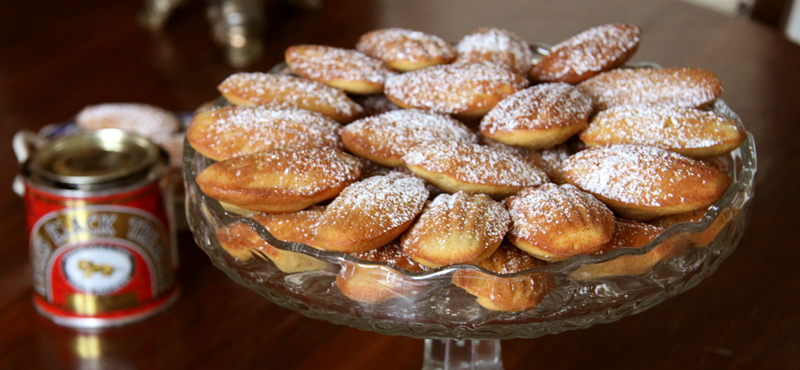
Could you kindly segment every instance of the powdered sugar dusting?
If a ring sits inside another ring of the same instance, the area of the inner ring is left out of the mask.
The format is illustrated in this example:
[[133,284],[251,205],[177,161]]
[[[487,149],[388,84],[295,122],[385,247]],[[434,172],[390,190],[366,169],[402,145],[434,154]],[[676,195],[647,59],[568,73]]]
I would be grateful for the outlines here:
[[[622,203],[657,207],[666,203],[673,204],[682,202],[681,195],[675,194],[680,188],[681,182],[694,179],[701,182],[708,173],[698,166],[693,166],[694,161],[676,153],[653,147],[630,145],[616,145],[608,147],[594,147],[575,154],[564,163],[563,170],[570,181],[585,191]],[[691,191],[689,188],[682,191]]]
[[252,73],[237,73],[230,76],[219,85],[218,89],[221,93],[234,95],[251,102],[276,108],[298,108],[309,109],[314,106],[328,106],[341,116],[357,116],[363,113],[363,109],[340,90],[312,80],[291,76],[254,72]]
[[457,62],[490,62],[511,70],[519,74],[526,74],[530,68],[533,55],[528,44],[512,32],[505,30],[493,28],[480,28],[465,36],[460,40],[456,47],[458,54]]
[[736,122],[728,118],[720,116],[712,112],[694,109],[668,106],[617,106],[601,112],[594,117],[588,129],[581,134],[582,140],[602,145],[617,144],[633,144],[660,147],[669,150],[693,148],[706,148],[722,144],[731,140],[731,133],[738,134]]
[[547,83],[534,86],[520,91],[504,99],[487,114],[481,122],[481,131],[485,134],[494,134],[499,131],[512,132],[518,130],[536,130],[570,126],[576,123],[586,122],[592,110],[591,99],[579,92],[574,86],[564,83]]
[[510,153],[480,145],[448,141],[435,141],[420,144],[414,147],[402,158],[404,163],[409,166],[419,166],[427,171],[435,173],[446,174],[460,181],[475,184],[490,184],[512,186],[533,186],[540,185],[548,181],[547,176],[542,170],[530,165],[520,158]]
[[401,60],[411,62],[419,62],[439,59],[448,61],[454,58],[455,54],[451,46],[439,37],[421,32],[398,28],[390,28],[370,32],[362,36],[356,44],[356,50],[372,57],[388,62]]
[[394,74],[382,62],[357,51],[317,45],[302,45],[289,48],[286,52],[286,60],[294,72],[306,78],[322,82],[334,80],[363,81],[379,84],[383,84],[386,79]]
[[[490,108],[499,100],[527,86],[527,80],[509,71],[490,64],[482,63],[444,65],[431,67],[398,75],[388,79],[385,86],[385,92],[388,97],[400,105],[415,108],[435,111],[441,113],[459,113],[480,108]],[[488,100],[486,96],[493,97]]]

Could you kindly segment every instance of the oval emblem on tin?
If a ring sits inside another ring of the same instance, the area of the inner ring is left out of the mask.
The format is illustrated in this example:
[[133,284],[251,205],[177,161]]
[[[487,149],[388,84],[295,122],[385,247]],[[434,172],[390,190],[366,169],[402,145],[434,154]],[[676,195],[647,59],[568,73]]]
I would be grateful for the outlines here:
[[134,265],[133,257],[129,251],[108,244],[99,244],[79,248],[69,252],[64,256],[63,265],[64,272],[70,284],[77,290],[88,293],[99,294],[109,294],[125,286],[131,279],[133,275]]

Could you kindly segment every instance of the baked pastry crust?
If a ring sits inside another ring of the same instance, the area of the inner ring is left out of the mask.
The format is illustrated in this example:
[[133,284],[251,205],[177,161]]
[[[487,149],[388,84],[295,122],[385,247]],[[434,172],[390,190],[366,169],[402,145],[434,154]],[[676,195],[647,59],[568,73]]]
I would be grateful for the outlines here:
[[475,263],[491,255],[499,246],[507,232],[510,219],[508,213],[503,206],[486,195],[459,192],[452,195],[441,194],[425,207],[418,219],[402,238],[403,251],[418,263],[432,268],[461,263]]
[[351,253],[376,249],[387,244],[409,228],[416,217],[421,211],[428,196],[424,181],[417,177],[397,172],[392,172],[383,176],[374,176],[348,186],[326,209],[325,213],[316,226],[315,235],[318,245],[323,249]]
[[402,158],[407,167],[417,175],[431,182],[444,191],[451,193],[461,191],[486,194],[496,199],[500,199],[513,194],[525,187],[541,185],[549,180],[543,170],[533,166],[515,155],[504,151],[480,145],[450,141],[423,142],[415,146]]
[[573,135],[586,127],[589,116],[592,112],[592,104],[591,100],[578,91],[575,87],[565,83],[545,83],[522,90],[504,99],[493,108],[481,121],[480,128],[481,135],[506,144],[524,147],[536,150],[549,148],[564,142]]
[[604,25],[590,29],[572,37],[552,47],[549,53],[530,69],[529,77],[534,81],[541,82],[565,82],[571,84],[576,84],[598,74],[621,66],[636,52],[640,39],[640,29],[633,25],[616,23]]
[[475,143],[478,139],[464,124],[450,117],[414,109],[406,109],[392,111],[376,116],[364,118],[348,125],[342,130],[342,141],[347,149],[360,156],[385,166],[398,167],[403,167],[402,156],[406,154],[410,148],[419,143],[440,140],[450,140]]
[[286,62],[296,74],[354,94],[373,94],[383,92],[385,80],[394,74],[383,62],[356,51],[319,45],[298,45],[288,48],[285,53]]
[[740,146],[746,138],[745,130],[734,120],[711,112],[694,109],[671,106],[618,106],[600,112],[593,117],[588,128],[580,134],[580,139],[589,146],[605,146],[617,144],[631,144],[657,147],[695,158],[705,158],[726,154]]
[[458,43],[456,47],[458,54],[455,63],[473,63],[486,62],[498,65],[522,76],[526,76],[531,66],[533,55],[527,42],[508,30],[493,28],[480,28],[464,36]]
[[[537,272],[515,277],[498,277],[474,270],[458,270],[453,275],[452,280],[453,284],[464,289],[470,294],[478,297],[477,302],[482,306],[490,310],[501,311],[523,311],[532,309],[539,305],[550,292],[555,289],[556,283],[553,274],[548,272]],[[492,255],[476,264],[478,266],[498,274],[511,274],[546,265],[545,263],[536,259],[507,243],[503,243]]]
[[709,206],[723,195],[731,183],[731,179],[722,171],[701,161],[689,158],[660,148],[630,145],[616,145],[607,147],[594,147],[575,154],[564,162],[563,171],[568,182],[594,195],[623,217],[643,221],[662,216],[692,211]]
[[414,108],[448,114],[452,114],[459,118],[469,119],[483,116],[504,98],[526,87],[528,83],[525,78],[495,65],[484,63],[472,63],[468,64],[455,64],[435,66],[394,76],[386,81],[385,95],[397,105],[404,108]]
[[356,50],[366,55],[382,61],[393,69],[405,72],[451,62],[456,56],[455,52],[451,46],[439,37],[422,32],[399,28],[388,28],[369,32],[361,36],[356,45]]
[[536,188],[528,188],[505,200],[505,205],[509,212],[512,222],[507,238],[512,244],[535,257],[548,261],[559,261],[577,255],[597,252],[605,243],[611,240],[615,227],[613,214],[605,205],[590,194],[584,192],[569,184],[559,186],[554,184],[546,184]]
[[304,109],[319,113],[340,123],[349,123],[364,113],[364,109],[351,99],[342,91],[319,82],[294,76],[269,74],[257,72],[247,73],[242,72],[231,75],[216,88],[230,102],[236,105],[261,105],[273,108],[287,109]]
[[207,157],[219,161],[241,155],[265,150],[287,148],[320,148],[324,147],[343,148],[339,135],[341,128],[338,123],[317,113],[298,109],[276,109],[259,106],[240,106],[238,107],[226,107],[199,113],[195,115],[187,131],[187,140],[195,150]]
[[[408,298],[417,294],[426,286],[408,278],[401,272],[389,267],[349,262],[345,261],[336,279],[337,286],[344,295],[353,300],[366,303],[375,303],[394,298]],[[353,253],[353,256],[361,260],[370,261],[386,262],[410,272],[418,272],[426,270],[426,267],[415,262],[402,252],[399,241],[395,240],[380,248],[368,251]]]
[[[729,208],[721,211],[710,225],[706,229],[692,233],[685,233],[685,237],[694,245],[700,247],[705,247],[709,245],[715,240],[717,236],[732,218],[735,214],[733,210]],[[662,217],[651,221],[652,224],[665,229],[679,223],[686,222],[698,222],[702,220],[708,211],[705,207],[697,210],[679,214]]]
[[651,68],[622,68],[611,71],[605,72],[580,83],[577,88],[585,94],[591,96],[596,110],[601,110],[621,105],[672,105],[689,108],[702,108],[707,106],[721,94],[722,88],[720,81],[712,72],[698,68],[665,68],[661,69]]
[[239,156],[213,164],[201,172],[195,180],[204,193],[213,198],[245,209],[271,213],[297,211],[335,196],[359,177],[362,163],[352,156],[335,149],[327,148],[305,148],[301,149],[276,149]]

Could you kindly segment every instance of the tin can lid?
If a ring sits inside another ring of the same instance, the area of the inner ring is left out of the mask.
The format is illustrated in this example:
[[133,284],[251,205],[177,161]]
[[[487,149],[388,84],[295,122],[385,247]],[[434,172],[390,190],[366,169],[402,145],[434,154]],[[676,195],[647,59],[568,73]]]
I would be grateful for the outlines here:
[[116,129],[103,129],[64,137],[53,142],[35,154],[28,162],[26,169],[31,175],[48,182],[79,186],[113,182],[139,174],[145,173],[160,160],[162,149],[144,137]]

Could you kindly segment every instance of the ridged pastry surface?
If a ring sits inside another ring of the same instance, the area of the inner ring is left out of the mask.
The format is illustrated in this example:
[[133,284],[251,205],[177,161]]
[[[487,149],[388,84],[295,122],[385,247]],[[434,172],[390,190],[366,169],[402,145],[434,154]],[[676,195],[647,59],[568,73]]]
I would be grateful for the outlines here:
[[454,193],[460,190],[477,193],[484,193],[496,198],[500,198],[514,193],[524,187],[540,185],[548,181],[547,176],[543,170],[533,166],[514,154],[482,145],[456,142],[437,141],[419,144],[411,149],[403,158],[403,163],[416,174],[430,181],[447,192]]
[[410,227],[412,222],[421,211],[428,196],[424,181],[418,177],[397,172],[392,172],[386,175],[370,177],[347,187],[326,209],[316,228],[315,237],[321,248],[349,253],[364,251],[378,248],[388,243]]
[[356,50],[374,58],[381,60],[394,69],[402,71],[408,71],[451,62],[455,57],[455,52],[451,46],[439,37],[422,32],[399,28],[390,28],[372,31],[361,36],[356,45]]
[[591,195],[569,184],[564,185],[546,184],[536,188],[528,188],[505,200],[505,205],[509,212],[512,222],[508,237],[513,245],[538,258],[552,261],[556,261],[577,255],[596,252],[606,243],[611,240],[615,227],[613,213],[601,202]]
[[580,134],[580,139],[590,146],[605,146],[617,144],[632,144],[658,147],[695,158],[702,158],[726,154],[742,144],[746,136],[745,131],[732,119],[708,111],[672,106],[618,106],[600,112],[592,118],[589,127]]
[[287,63],[294,72],[300,76],[338,88],[350,93],[361,94],[371,94],[378,93],[383,90],[386,79],[395,74],[384,63],[357,51],[319,45],[296,45],[287,49],[285,53]]
[[596,109],[600,110],[621,105],[640,105],[655,104],[694,108],[702,108],[709,104],[721,94],[722,88],[720,81],[712,72],[698,68],[634,68],[630,69],[618,69],[602,73],[583,82],[578,85],[579,90],[592,97]]
[[403,251],[416,261],[428,267],[436,267],[460,263],[474,263],[487,257],[495,251],[505,237],[510,220],[508,213],[503,206],[486,195],[459,192],[451,195],[443,194],[436,197],[424,210],[412,227],[402,237]]
[[636,52],[640,39],[640,29],[634,25],[620,24],[607,24],[587,30],[560,43],[551,48],[549,54],[543,57],[541,61],[530,69],[530,78],[535,81],[542,82],[564,82],[572,84],[576,84],[600,73],[620,66]]
[[255,72],[247,73],[243,72],[234,74],[225,79],[217,88],[226,99],[236,105],[262,105],[275,108],[293,108],[304,109],[317,112],[340,123],[347,123],[355,119],[364,113],[363,109],[342,91],[319,82],[299,77]]
[[563,168],[566,179],[572,184],[595,195],[624,217],[639,220],[646,220],[665,215],[685,212],[708,206],[721,197],[727,189],[731,181],[727,175],[717,168],[696,160],[660,148],[630,145],[616,145],[607,147],[595,147],[579,152],[565,161]]
[[586,127],[589,116],[592,112],[592,104],[591,99],[579,92],[574,86],[564,83],[545,83],[524,89],[504,99],[483,118],[480,125],[481,135],[511,145],[515,145],[537,149],[545,149],[564,142],[574,134]]
[[452,64],[431,67],[394,76],[386,82],[385,93],[388,98],[402,108],[414,108],[467,117],[479,117],[485,114],[504,98],[526,87],[528,83],[526,79],[500,67],[485,63],[473,63],[469,64]]
[[341,128],[338,123],[317,113],[299,109],[278,109],[259,106],[240,106],[236,107],[225,107],[196,114],[187,132],[187,139],[192,147],[205,156],[215,160],[223,160],[237,156],[271,149],[321,147],[342,148],[339,132]]
[[358,120],[346,126],[342,132],[342,139],[345,147],[352,152],[386,166],[403,167],[402,157],[416,144],[429,141],[450,140],[475,143],[478,138],[464,124],[450,117],[413,109],[392,111],[379,115]]
[[456,47],[458,54],[456,62],[464,63],[487,62],[500,66],[525,77],[530,68],[533,55],[527,43],[511,31],[494,28],[480,28],[462,37]]
[[216,199],[245,209],[266,212],[287,212],[300,210],[334,196],[360,176],[361,162],[352,156],[335,149],[327,148],[306,148],[302,149],[276,149],[239,156],[209,166],[198,175],[196,180],[203,192]]

